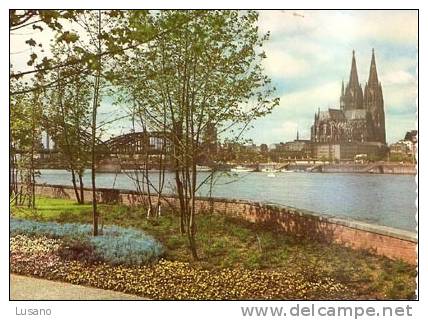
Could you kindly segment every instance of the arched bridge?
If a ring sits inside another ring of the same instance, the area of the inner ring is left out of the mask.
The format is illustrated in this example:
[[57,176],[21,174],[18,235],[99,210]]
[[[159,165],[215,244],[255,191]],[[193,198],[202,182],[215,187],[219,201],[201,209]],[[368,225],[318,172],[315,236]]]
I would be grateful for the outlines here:
[[160,132],[146,132],[135,132],[129,133],[114,137],[104,142],[102,148],[100,148],[100,152],[105,152],[111,154],[125,154],[129,155],[138,154],[156,154],[160,153],[165,146],[166,142],[166,138],[164,133]]

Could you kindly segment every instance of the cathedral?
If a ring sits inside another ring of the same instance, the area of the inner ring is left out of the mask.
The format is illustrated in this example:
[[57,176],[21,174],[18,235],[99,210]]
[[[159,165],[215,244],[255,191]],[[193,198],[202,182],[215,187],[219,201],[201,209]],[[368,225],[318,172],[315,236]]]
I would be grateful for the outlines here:
[[374,51],[373,49],[372,53],[369,77],[365,85],[364,92],[359,82],[355,56],[355,52],[353,51],[351,68],[349,81],[345,86],[342,80],[342,86],[340,100],[340,109],[329,109],[326,111],[318,111],[315,115],[313,126],[311,128],[311,142],[314,144],[356,144],[361,145],[366,144],[373,145],[375,142],[377,146],[385,145],[386,141],[384,104],[381,84],[378,78]]

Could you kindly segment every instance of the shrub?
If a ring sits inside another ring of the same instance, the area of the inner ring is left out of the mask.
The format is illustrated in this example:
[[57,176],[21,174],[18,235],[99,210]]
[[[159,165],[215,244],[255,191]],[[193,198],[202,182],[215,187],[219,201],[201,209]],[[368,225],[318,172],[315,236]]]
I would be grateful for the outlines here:
[[[63,224],[52,222],[39,222],[28,220],[21,220],[11,218],[10,227],[11,236],[22,234],[30,236],[45,236],[51,238],[73,238],[72,249],[66,250],[63,254],[72,256],[85,249],[87,254],[93,249],[94,256],[98,259],[114,265],[121,264],[132,265],[136,264],[141,265],[155,260],[162,256],[164,252],[163,246],[155,239],[136,229],[113,226],[105,226],[102,235],[95,237],[91,236],[92,226],[88,224],[83,224],[69,223]],[[80,249],[75,243],[80,241]],[[85,257],[82,254],[81,258]]]
[[97,253],[93,245],[87,240],[68,239],[61,243],[61,244],[56,253],[62,258],[66,260],[75,260],[84,262],[89,263],[93,263],[104,260]]

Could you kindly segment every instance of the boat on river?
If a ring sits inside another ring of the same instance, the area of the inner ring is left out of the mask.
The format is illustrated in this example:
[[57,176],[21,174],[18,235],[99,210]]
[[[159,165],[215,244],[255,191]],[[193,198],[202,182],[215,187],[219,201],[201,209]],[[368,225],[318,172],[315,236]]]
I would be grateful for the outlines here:
[[230,171],[233,172],[251,172],[256,171],[252,168],[241,166],[237,166],[233,168],[232,167]]
[[209,172],[213,170],[210,167],[206,166],[201,166],[197,165],[196,167],[196,171],[199,172]]
[[272,168],[264,168],[260,171],[270,173],[274,173],[279,172],[279,170]]

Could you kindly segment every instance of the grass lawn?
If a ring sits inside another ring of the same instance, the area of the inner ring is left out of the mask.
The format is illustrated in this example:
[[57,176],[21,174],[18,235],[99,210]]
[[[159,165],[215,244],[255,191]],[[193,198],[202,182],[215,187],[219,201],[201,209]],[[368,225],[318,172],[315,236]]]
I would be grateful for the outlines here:
[[[341,246],[301,240],[261,225],[256,225],[238,218],[215,214],[197,215],[197,242],[200,261],[193,261],[187,247],[187,239],[179,233],[179,217],[167,213],[158,219],[146,219],[144,208],[119,205],[99,205],[104,225],[112,224],[140,229],[158,239],[166,248],[166,259],[171,261],[190,262],[193,267],[208,270],[219,270],[225,268],[242,268],[255,270],[290,270],[301,273],[309,281],[322,277],[329,277],[351,289],[349,298],[372,299],[415,299],[416,277],[415,267],[400,261],[396,261],[373,255],[364,251],[356,251]],[[92,223],[91,204],[79,205],[70,200],[45,198],[37,197],[37,211],[32,211],[26,208],[11,207],[13,217],[45,221]]]

